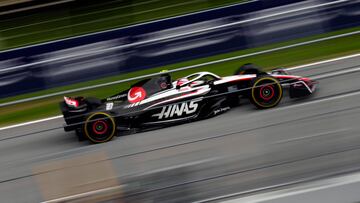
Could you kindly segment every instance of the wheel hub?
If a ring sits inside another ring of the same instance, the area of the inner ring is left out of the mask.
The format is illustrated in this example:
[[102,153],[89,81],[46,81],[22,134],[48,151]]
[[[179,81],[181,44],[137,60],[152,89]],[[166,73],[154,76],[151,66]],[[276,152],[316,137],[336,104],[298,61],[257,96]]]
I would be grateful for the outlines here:
[[107,130],[108,126],[106,122],[101,120],[97,121],[96,120],[93,124],[93,130],[96,134],[100,135],[105,133]]
[[263,100],[267,101],[273,98],[274,94],[274,87],[273,89],[272,85],[265,85],[267,86],[262,86],[260,89],[260,96]]

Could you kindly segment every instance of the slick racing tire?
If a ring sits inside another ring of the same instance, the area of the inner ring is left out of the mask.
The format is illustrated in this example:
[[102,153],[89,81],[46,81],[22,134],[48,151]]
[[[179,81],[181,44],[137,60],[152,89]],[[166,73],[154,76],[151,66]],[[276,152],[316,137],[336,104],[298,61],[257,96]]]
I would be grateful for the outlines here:
[[110,141],[114,136],[116,131],[116,124],[114,118],[108,114],[101,112],[96,112],[98,113],[91,114],[86,120],[84,126],[84,133],[87,138],[93,143],[102,143]]
[[262,109],[270,108],[274,107],[279,104],[283,95],[283,90],[281,85],[278,80],[272,77],[268,76],[264,76],[262,77],[258,77],[253,80],[250,95],[250,100],[257,108]]

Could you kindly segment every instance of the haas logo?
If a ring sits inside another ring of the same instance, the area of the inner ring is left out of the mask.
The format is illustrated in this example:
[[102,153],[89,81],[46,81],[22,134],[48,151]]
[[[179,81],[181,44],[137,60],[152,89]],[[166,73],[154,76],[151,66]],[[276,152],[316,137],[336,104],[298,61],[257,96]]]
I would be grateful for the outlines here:
[[130,103],[134,103],[142,101],[146,96],[146,91],[141,87],[134,87],[130,89],[128,93],[128,100]]
[[180,117],[181,116],[185,113],[187,115],[196,112],[198,105],[196,102],[200,101],[198,100],[192,100],[192,101],[179,104],[176,104],[168,106],[163,107],[161,112],[157,114],[152,115],[152,117],[158,117],[159,120],[165,118],[171,118],[176,115],[176,116]]

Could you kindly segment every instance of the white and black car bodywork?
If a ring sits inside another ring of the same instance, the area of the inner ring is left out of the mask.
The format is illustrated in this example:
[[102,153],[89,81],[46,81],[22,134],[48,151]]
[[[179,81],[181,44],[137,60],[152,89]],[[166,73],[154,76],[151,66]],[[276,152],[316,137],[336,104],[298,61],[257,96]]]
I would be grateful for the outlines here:
[[236,75],[225,77],[221,77],[209,72],[199,72],[172,82],[170,75],[165,73],[159,76],[143,80],[133,85],[127,90],[115,95],[101,100],[93,98],[74,97],[76,98],[64,97],[64,101],[60,103],[61,110],[63,114],[66,123],[64,127],[65,131],[76,131],[79,139],[88,139],[94,143],[99,143],[111,140],[113,136],[127,132],[133,132],[200,119],[208,118],[222,113],[228,110],[233,106],[237,104],[240,98],[248,98],[256,107],[261,109],[274,107],[279,103],[282,97],[284,88],[289,89],[290,97],[295,98],[311,95],[314,91],[316,87],[316,83],[310,79],[298,76],[290,75],[284,70],[280,69],[268,73],[262,72],[257,68],[252,65],[246,64],[240,68]]

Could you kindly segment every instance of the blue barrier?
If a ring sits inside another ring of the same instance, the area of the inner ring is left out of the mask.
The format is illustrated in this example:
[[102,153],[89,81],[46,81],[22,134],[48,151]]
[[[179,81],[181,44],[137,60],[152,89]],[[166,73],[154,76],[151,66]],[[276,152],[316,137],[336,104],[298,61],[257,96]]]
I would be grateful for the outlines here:
[[[360,25],[360,4],[358,0],[307,9],[296,12],[289,12],[301,8],[328,3],[334,1],[314,0],[303,1],[286,0],[280,1],[260,0],[223,8],[128,27],[62,40],[6,51],[0,53],[0,98],[89,80],[110,75],[161,66],[197,58],[279,42]],[[280,12],[286,13],[278,16]]]

